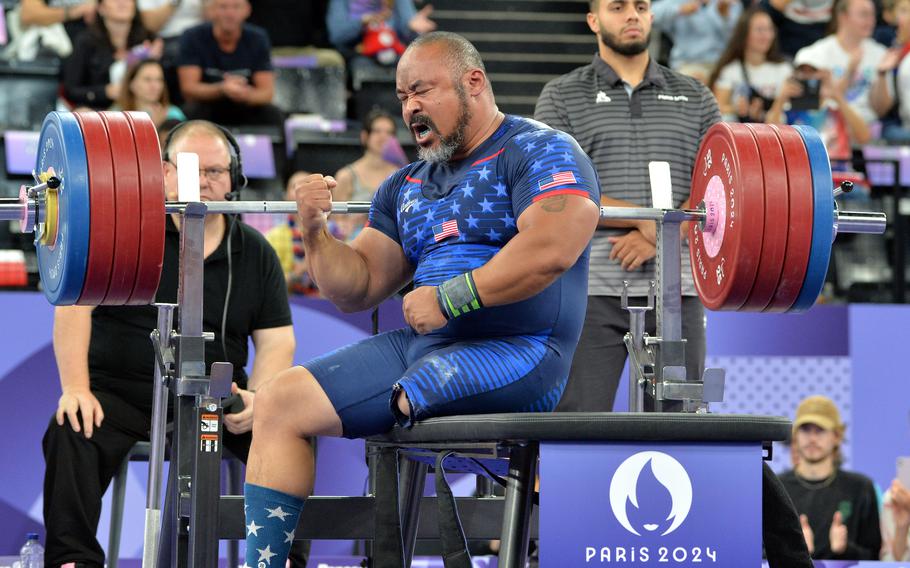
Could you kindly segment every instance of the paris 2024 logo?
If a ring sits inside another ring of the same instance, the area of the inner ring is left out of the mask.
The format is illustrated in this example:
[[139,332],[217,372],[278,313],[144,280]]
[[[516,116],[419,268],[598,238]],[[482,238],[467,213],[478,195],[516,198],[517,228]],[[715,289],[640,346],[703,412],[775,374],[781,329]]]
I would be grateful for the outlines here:
[[[627,531],[638,536],[642,536],[642,531],[653,532],[663,529],[660,533],[663,537],[673,532],[684,522],[691,508],[693,496],[692,485],[688,474],[685,469],[676,459],[665,453],[656,451],[643,451],[635,454],[626,459],[617,469],[611,481],[609,494],[611,508],[617,520]],[[666,518],[648,519],[639,517],[637,524],[630,521],[627,504],[631,504],[635,511],[639,510],[638,490],[640,477],[649,463],[651,472],[656,480],[669,494],[671,501],[670,511]]]
[[585,564],[625,563],[644,566],[668,564],[684,565],[717,563],[717,549],[694,542],[681,547],[659,542],[682,526],[689,514],[693,503],[693,486],[689,474],[680,462],[668,454],[657,451],[643,451],[631,455],[619,465],[612,477],[609,489],[610,507],[615,518],[625,531],[643,539],[619,540],[607,546],[586,546],[584,552]]

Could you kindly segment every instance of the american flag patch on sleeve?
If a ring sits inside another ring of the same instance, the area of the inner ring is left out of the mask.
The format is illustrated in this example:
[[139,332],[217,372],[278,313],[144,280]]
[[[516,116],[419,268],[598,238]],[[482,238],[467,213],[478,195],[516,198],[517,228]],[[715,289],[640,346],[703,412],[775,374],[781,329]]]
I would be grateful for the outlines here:
[[539,191],[542,191],[566,184],[576,184],[577,182],[573,172],[569,171],[555,173],[542,179],[538,183],[539,187]]
[[460,235],[458,228],[457,221],[453,219],[450,219],[432,227],[435,242],[439,242],[444,239],[452,236],[456,237]]

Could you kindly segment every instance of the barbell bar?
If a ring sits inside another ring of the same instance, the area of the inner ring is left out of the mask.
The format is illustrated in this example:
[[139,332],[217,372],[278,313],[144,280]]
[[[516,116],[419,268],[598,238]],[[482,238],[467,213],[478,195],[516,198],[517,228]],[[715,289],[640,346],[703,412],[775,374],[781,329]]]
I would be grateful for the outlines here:
[[[668,219],[675,219],[683,221],[702,221],[707,215],[703,209],[671,209],[601,206],[599,215],[602,219],[625,220],[643,220],[664,221]],[[267,201],[248,200],[224,202],[206,202],[206,214],[294,214],[298,211],[296,203],[291,201]],[[835,233],[851,233],[882,234],[886,220],[886,214],[875,212],[839,211],[836,214]],[[18,198],[0,198],[0,221],[13,221],[20,220],[24,209],[36,209],[35,199],[31,199],[24,204]],[[331,210],[332,214],[368,214],[372,203],[365,201],[351,201],[349,202],[332,202]],[[170,201],[165,203],[164,214],[183,214],[188,202]]]
[[[679,209],[600,207],[602,219],[649,220],[675,225],[690,220],[689,252],[697,290],[706,307],[717,310],[774,311],[804,311],[816,301],[827,268],[832,242],[837,233],[883,233],[887,222],[884,213],[839,211],[834,201],[835,190],[827,154],[817,133],[810,128],[718,123],[708,131],[696,157],[690,196],[695,208]],[[39,139],[36,186],[21,188],[19,198],[0,200],[0,220],[19,221],[22,231],[34,231],[43,289],[51,304],[123,305],[152,303],[157,289],[163,259],[165,215],[184,213],[187,202],[165,202],[162,162],[155,126],[144,112],[69,113],[53,112],[45,119]],[[206,202],[206,214],[294,214],[297,203],[286,201]],[[332,213],[369,213],[370,202],[334,202]]]
[[[704,209],[662,209],[647,207],[600,207],[600,219],[659,221],[673,220],[686,221],[702,221],[707,215]],[[273,215],[291,215],[297,213],[297,204],[292,201],[209,201],[205,203],[207,215],[239,215],[249,213],[263,213]],[[883,232],[886,218],[884,213],[860,211],[837,211],[834,229],[835,233],[856,233],[879,234]],[[19,221],[24,209],[38,209],[33,197],[24,203],[15,197],[0,198],[0,221]],[[370,201],[332,201],[332,213],[340,215],[362,213],[370,213]],[[164,205],[164,214],[180,214],[184,212],[188,203],[183,201],[167,201]]]

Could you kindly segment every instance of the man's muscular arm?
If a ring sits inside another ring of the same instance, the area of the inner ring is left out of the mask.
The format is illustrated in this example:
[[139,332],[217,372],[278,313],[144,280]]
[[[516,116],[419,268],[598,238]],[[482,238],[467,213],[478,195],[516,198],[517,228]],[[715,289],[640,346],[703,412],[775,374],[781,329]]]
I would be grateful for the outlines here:
[[[519,217],[517,223],[519,232],[484,265],[472,271],[473,282],[465,286],[476,286],[476,295],[485,307],[514,303],[529,298],[542,291],[573,265],[589,243],[599,219],[599,207],[589,199],[574,195],[556,195],[539,201],[526,209]],[[444,326],[446,320],[439,303],[436,286],[420,286],[403,298],[403,310],[406,322],[419,333],[424,334]]]
[[315,174],[308,177],[295,188],[304,246],[309,271],[321,293],[342,310],[348,312],[360,311],[374,306],[403,287],[411,277],[413,270],[399,245],[379,231],[367,227],[349,244],[337,240],[327,230],[324,213],[331,211],[332,191],[336,184],[333,178]]
[[541,200],[527,208],[517,219],[518,233],[503,248],[484,265],[472,272],[478,295],[485,306],[508,304],[526,299],[542,291],[573,266],[588,244],[593,234],[599,218],[599,209],[590,199],[574,195],[557,195]]

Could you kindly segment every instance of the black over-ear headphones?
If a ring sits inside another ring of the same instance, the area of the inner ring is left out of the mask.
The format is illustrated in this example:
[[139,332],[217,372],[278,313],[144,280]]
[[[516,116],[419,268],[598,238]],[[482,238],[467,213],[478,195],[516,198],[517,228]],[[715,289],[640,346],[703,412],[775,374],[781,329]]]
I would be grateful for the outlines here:
[[205,124],[215,128],[221,133],[228,146],[230,157],[229,173],[230,177],[230,190],[225,196],[225,200],[234,200],[239,199],[241,190],[246,188],[248,181],[246,177],[243,173],[240,145],[230,131],[222,126],[212,122],[200,120],[191,120],[182,122],[173,128],[166,137],[164,147],[165,149],[163,157],[165,161],[170,161],[169,151],[171,145],[177,132],[193,124]]

